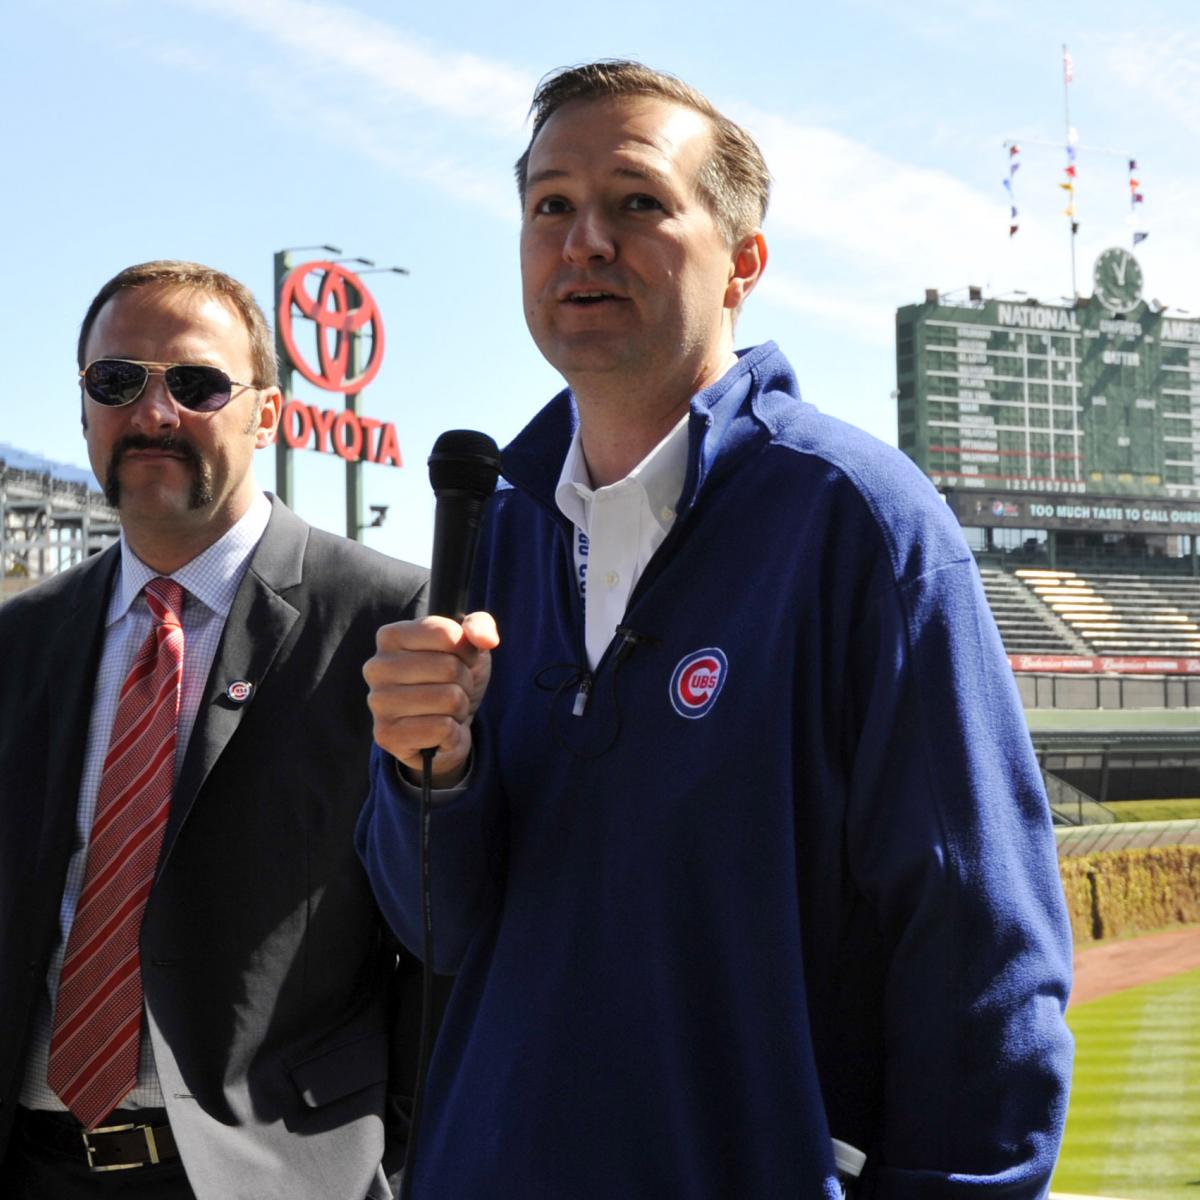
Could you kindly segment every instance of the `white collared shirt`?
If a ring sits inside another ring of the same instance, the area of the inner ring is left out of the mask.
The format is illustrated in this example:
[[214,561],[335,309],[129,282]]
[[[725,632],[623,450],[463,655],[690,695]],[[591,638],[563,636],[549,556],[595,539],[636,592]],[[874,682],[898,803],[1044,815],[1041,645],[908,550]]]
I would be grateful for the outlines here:
[[[630,596],[647,563],[665,539],[675,519],[687,471],[689,411],[664,438],[622,481],[594,490],[584,456],[578,427],[567,451],[554,497],[561,512],[572,522],[575,573],[585,612],[585,650],[590,666],[594,671],[622,620]],[[432,790],[434,803],[444,803],[466,790],[470,775],[452,787]],[[420,797],[420,788],[405,777],[397,763],[396,776],[402,788],[415,800]]]
[[687,468],[689,412],[684,414],[674,428],[624,479],[605,487],[592,488],[578,427],[567,452],[554,497],[559,509],[575,526],[574,555],[577,582],[584,601],[586,655],[594,670],[622,622],[631,594],[644,569],[672,527]]
[[[159,575],[136,557],[122,534],[120,566],[115,576],[106,614],[103,650],[95,683],[77,808],[75,837],[60,908],[61,939],[51,958],[44,995],[35,1020],[20,1101],[25,1107],[63,1111],[65,1107],[46,1082],[53,1009],[75,908],[83,886],[87,851],[101,777],[122,682],[153,623],[142,588]],[[177,780],[213,662],[235,596],[271,515],[271,503],[260,491],[244,515],[219,540],[170,576],[184,587],[184,663],[174,769]],[[164,1106],[147,1029],[144,1023],[137,1086],[121,1104],[121,1108]]]

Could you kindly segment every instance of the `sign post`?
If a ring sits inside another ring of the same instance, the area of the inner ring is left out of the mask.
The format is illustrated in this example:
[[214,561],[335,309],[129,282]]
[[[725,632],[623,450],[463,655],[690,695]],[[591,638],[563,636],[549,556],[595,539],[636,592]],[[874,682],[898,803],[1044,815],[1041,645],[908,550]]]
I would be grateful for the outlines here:
[[[278,497],[285,505],[292,507],[294,485],[290,448],[285,440],[277,435],[275,462],[275,490]],[[284,398],[289,397],[292,391],[294,371],[281,332],[282,323],[277,317],[275,324],[275,343],[279,374],[279,385]],[[279,309],[279,301],[285,280],[291,270],[290,253],[285,250],[274,253],[274,289],[276,315]]]
[[[363,518],[362,456],[352,460],[347,459],[345,488],[346,504],[346,536],[352,540],[362,540]],[[353,329],[348,335],[347,370],[351,378],[357,377],[362,371],[360,333]],[[346,393],[345,407],[357,417],[359,412],[360,391]],[[362,299],[352,287],[348,286],[348,298],[353,301],[355,307],[361,307]]]

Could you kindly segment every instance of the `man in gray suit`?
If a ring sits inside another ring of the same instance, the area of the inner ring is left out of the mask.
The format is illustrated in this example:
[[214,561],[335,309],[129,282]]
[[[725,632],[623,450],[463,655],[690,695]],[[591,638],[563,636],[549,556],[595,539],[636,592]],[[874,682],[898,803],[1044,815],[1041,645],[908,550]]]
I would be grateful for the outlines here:
[[[389,1198],[402,1153],[414,1060],[416,975],[380,919],[351,840],[365,791],[371,731],[361,670],[380,624],[420,614],[425,572],[307,526],[252,480],[252,453],[273,441],[282,410],[271,337],[261,311],[244,285],[197,263],[159,262],[128,268],[103,287],[84,320],[79,343],[83,429],[94,471],[122,518],[121,543],[0,606],[0,1193],[11,1200],[110,1196],[213,1200]],[[160,772],[162,797],[137,818],[150,850],[102,858],[103,829],[118,804],[146,805],[146,787],[113,783],[118,740],[137,738],[140,709],[167,730],[150,751],[130,740],[134,772]],[[146,654],[170,682],[149,706],[123,701]],[[145,877],[106,914],[104,891],[140,868]]]

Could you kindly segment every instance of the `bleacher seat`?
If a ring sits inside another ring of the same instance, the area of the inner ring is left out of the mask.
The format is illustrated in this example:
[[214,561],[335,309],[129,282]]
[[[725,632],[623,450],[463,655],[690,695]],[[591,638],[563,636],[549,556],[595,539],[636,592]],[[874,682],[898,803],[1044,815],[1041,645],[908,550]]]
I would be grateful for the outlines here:
[[993,568],[981,567],[980,572],[986,597],[996,621],[1006,650],[1011,654],[1086,655],[1092,654],[1062,621],[1025,586],[1010,573]]
[[1070,629],[1089,654],[1144,656],[1200,654],[1200,580],[1149,575],[1090,573],[1045,569],[1017,569],[1014,579]]

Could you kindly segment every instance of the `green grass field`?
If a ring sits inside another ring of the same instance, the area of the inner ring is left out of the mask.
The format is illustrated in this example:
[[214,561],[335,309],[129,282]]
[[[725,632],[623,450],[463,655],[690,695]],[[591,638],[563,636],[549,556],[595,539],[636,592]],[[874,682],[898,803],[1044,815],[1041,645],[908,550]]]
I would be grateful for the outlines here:
[[1109,801],[1104,805],[1115,814],[1118,821],[1125,822],[1160,820],[1183,820],[1200,819],[1200,797],[1189,799],[1164,799],[1117,801]]
[[1200,969],[1104,997],[1068,1010],[1068,1022],[1076,1038],[1076,1060],[1064,1144],[1052,1185],[1055,1192],[1116,1197],[1126,1200],[1200,1200]]
[[1195,708],[1178,709],[1026,709],[1025,713],[1029,729],[1034,733],[1053,730],[1077,732],[1113,731],[1118,732],[1196,732],[1198,722]]

